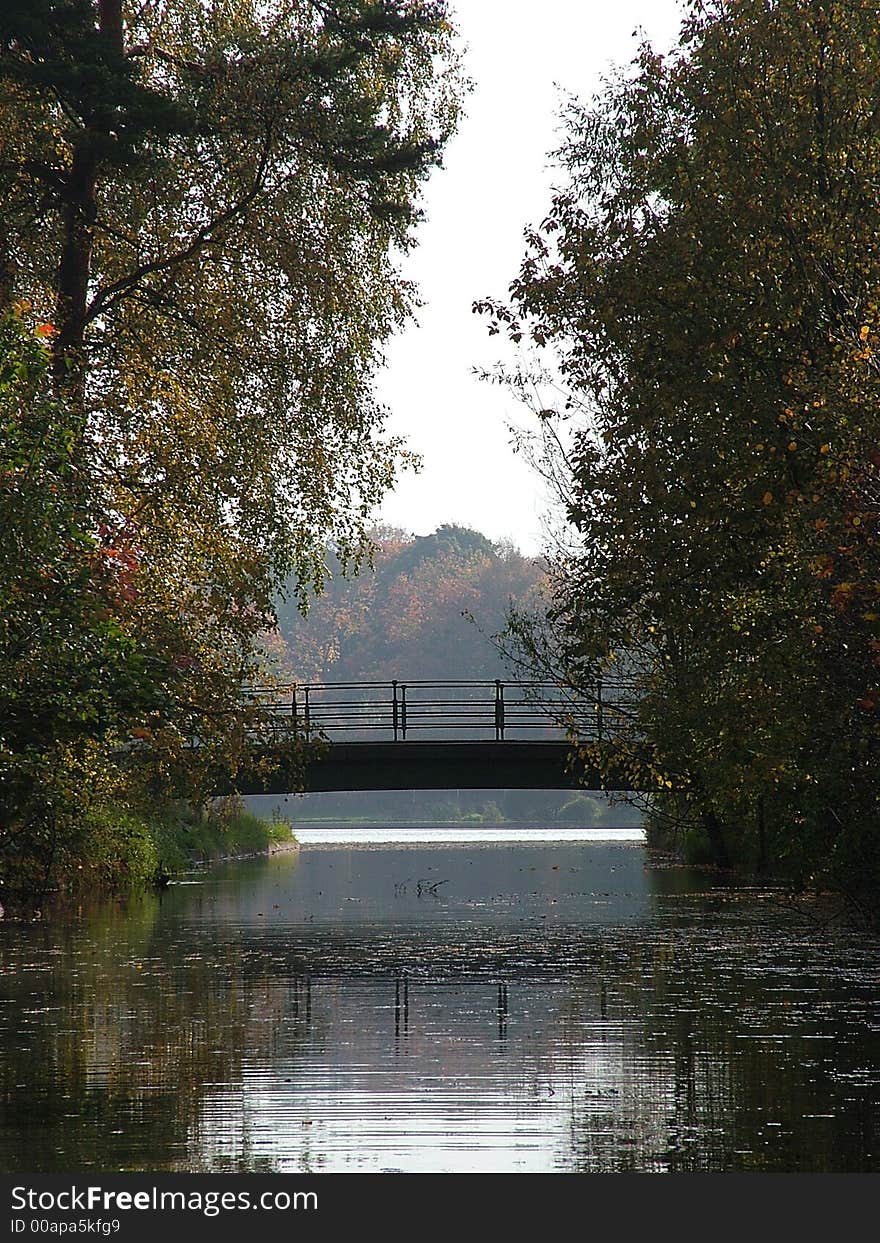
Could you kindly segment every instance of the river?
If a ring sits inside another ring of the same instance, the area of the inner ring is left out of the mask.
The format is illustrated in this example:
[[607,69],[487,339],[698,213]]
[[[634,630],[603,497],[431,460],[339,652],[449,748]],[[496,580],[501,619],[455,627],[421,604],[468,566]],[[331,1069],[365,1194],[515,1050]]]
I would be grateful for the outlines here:
[[156,894],[44,911],[41,920],[0,922],[0,1169],[7,1171],[875,1171],[880,1169],[880,943],[825,919],[824,907],[790,903],[774,889],[720,887],[710,874],[653,858],[634,833],[480,841],[480,833],[400,832],[394,842],[316,830],[298,852],[216,866]]

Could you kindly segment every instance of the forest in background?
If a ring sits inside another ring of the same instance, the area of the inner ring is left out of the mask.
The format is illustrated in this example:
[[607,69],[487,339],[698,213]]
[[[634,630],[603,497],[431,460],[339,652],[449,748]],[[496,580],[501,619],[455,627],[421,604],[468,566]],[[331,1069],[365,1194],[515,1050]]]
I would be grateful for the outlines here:
[[390,528],[373,530],[371,563],[356,576],[346,576],[337,557],[328,552],[329,576],[322,592],[311,600],[304,615],[293,597],[292,582],[276,605],[278,628],[265,639],[268,669],[286,681],[313,682],[352,681],[478,680],[510,677],[510,670],[499,651],[498,640],[506,629],[512,609],[532,612],[546,607],[546,570],[542,559],[524,557],[510,544],[494,544],[477,531],[446,523],[427,536],[415,536]]

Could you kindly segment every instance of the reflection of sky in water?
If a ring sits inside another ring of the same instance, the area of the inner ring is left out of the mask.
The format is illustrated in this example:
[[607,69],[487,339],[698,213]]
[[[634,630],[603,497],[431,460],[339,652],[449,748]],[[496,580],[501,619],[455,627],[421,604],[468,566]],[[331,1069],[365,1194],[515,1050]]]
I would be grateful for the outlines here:
[[414,843],[402,848],[367,845],[351,849],[333,846],[306,847],[297,855],[276,856],[271,867],[234,867],[217,875],[200,899],[173,886],[165,901],[166,908],[179,908],[184,920],[246,927],[273,937],[292,924],[308,934],[327,924],[353,926],[360,937],[373,938],[385,934],[403,939],[403,930],[418,935],[434,925],[486,925],[486,940],[491,940],[490,930],[533,923],[551,928],[567,923],[578,925],[647,919],[653,909],[643,849],[629,840],[601,844],[555,842],[525,845],[516,842],[439,845]]
[[323,981],[312,985],[312,1021],[320,1036],[296,1050],[282,1047],[271,1073],[259,1061],[245,1065],[242,1085],[207,1094],[199,1125],[206,1165],[231,1164],[242,1151],[280,1171],[313,1170],[456,1172],[541,1171],[570,1168],[572,1134],[590,1129],[614,1142],[632,1143],[634,1127],[640,1129],[639,1141],[662,1152],[665,1142],[665,1115],[674,1097],[673,1067],[666,1055],[648,1069],[668,1108],[643,1117],[628,1097],[634,1062],[624,1028],[600,1020],[598,994],[588,1001],[564,984],[510,984],[502,1002],[499,987],[453,983],[408,986],[406,1024],[393,980],[364,984]]
[[613,1130],[628,1056],[622,1028],[601,1016],[603,983],[577,949],[578,929],[649,919],[651,900],[640,833],[591,834],[590,839],[517,842],[515,834],[503,834],[500,842],[451,843],[444,829],[437,844],[425,845],[416,829],[403,849],[380,844],[352,849],[305,846],[298,857],[278,858],[273,869],[257,869],[249,883],[239,874],[181,914],[239,928],[244,943],[271,955],[276,974],[308,975],[307,1000],[301,985],[283,1006],[276,1062],[245,1061],[241,1085],[208,1093],[198,1125],[208,1166],[232,1162],[241,1151],[277,1169],[462,1171],[534,1171],[565,1167],[576,1110],[587,1111]]

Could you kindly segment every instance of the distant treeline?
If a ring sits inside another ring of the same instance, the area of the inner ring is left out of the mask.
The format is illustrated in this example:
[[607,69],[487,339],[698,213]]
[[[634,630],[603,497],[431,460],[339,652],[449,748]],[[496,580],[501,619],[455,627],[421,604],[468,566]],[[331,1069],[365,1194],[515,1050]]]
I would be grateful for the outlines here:
[[292,581],[277,605],[278,627],[266,642],[268,665],[276,675],[304,682],[407,679],[438,680],[482,679],[511,676],[491,638],[504,630],[511,607],[523,609],[537,604],[546,578],[542,561],[525,557],[509,544],[494,544],[478,532],[454,525],[442,525],[434,533],[419,538],[391,528],[376,531],[373,561],[355,577],[343,577],[337,559],[330,554],[330,578],[321,594],[314,598],[305,617],[298,607]]
[[293,826],[311,824],[386,824],[409,825],[449,824],[481,826],[529,825],[535,827],[587,827],[620,828],[638,826],[642,821],[642,811],[621,800],[611,802],[604,795],[578,791],[526,790],[450,790],[446,791],[378,791],[311,794],[283,797],[267,795],[247,798],[247,806],[252,812],[270,821],[289,821]]

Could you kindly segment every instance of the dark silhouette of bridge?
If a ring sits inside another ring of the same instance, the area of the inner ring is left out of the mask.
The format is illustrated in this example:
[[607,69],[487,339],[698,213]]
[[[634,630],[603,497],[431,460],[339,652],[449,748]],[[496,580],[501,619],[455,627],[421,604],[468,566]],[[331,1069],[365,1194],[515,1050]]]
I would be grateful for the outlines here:
[[[431,789],[631,789],[632,778],[614,769],[622,731],[631,716],[633,685],[623,680],[599,682],[579,693],[545,682],[475,681],[356,682],[253,688],[247,694],[256,711],[259,738],[251,771],[240,775],[235,787],[243,794],[358,790]],[[590,767],[574,755],[573,739],[590,746],[603,763]]]

